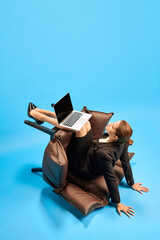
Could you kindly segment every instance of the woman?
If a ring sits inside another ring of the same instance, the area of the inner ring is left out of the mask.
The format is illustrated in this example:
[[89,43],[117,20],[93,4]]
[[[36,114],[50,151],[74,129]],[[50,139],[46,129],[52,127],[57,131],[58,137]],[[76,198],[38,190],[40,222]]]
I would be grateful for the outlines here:
[[[128,153],[128,146],[134,142],[130,138],[133,132],[130,126],[126,121],[122,120],[123,121],[116,121],[115,123],[111,123],[106,126],[107,133],[103,134],[101,138],[94,142],[93,141],[91,126],[89,120],[81,129],[81,130],[75,133],[75,138],[71,146],[73,147],[69,149],[67,153],[69,161],[69,170],[74,174],[84,179],[89,180],[93,179],[103,174],[107,184],[109,191],[112,203],[116,205],[118,213],[121,217],[121,210],[129,217],[134,214],[133,208],[125,205],[120,202],[120,198],[116,178],[113,167],[118,159],[122,160],[121,161],[127,183],[131,188],[143,194],[142,191],[148,193],[149,189],[140,185],[143,183],[134,183],[131,167],[129,162]],[[58,128],[65,129],[59,125],[54,112],[37,108],[33,103],[29,103],[28,110],[28,116],[33,118],[37,123],[41,124],[45,121],[57,127]]]

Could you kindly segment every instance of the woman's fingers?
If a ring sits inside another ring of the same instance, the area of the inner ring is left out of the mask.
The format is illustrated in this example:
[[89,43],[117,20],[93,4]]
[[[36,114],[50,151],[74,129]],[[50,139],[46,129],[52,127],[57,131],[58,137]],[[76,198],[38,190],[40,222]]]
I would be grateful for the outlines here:
[[121,213],[120,210],[117,209],[118,212],[121,217]]
[[132,217],[126,212],[128,211],[124,211],[127,216],[130,217]]
[[129,209],[129,211],[135,213],[133,210]]
[[149,189],[145,187],[142,187],[139,189],[145,192],[148,192],[149,190]]
[[130,209],[130,208],[129,206],[127,210],[129,213],[130,214],[134,216],[134,213],[133,215],[134,211]]
[[128,206],[128,208],[134,209],[132,207]]
[[142,191],[146,192],[150,191],[147,189],[142,189]]
[[[131,214],[133,216],[135,215],[132,212],[135,212],[131,210],[128,208],[128,209],[122,210],[128,217],[131,217],[129,214]],[[132,211],[132,212],[131,211]]]
[[[140,190],[147,191],[149,191],[149,188],[141,186],[140,186]],[[143,184],[141,183],[138,184],[141,185]]]
[[134,209],[132,207],[126,206],[122,204],[123,205],[118,206],[117,209],[118,212],[121,217],[121,212],[123,212],[130,218],[132,215],[133,217],[135,212],[131,209]]
[[131,212],[129,210],[128,213],[132,215],[133,216],[135,215]]
[[[149,188],[141,186],[140,186],[140,190],[145,191],[143,192],[148,192],[149,190]],[[142,183],[138,183],[139,185],[142,185]]]

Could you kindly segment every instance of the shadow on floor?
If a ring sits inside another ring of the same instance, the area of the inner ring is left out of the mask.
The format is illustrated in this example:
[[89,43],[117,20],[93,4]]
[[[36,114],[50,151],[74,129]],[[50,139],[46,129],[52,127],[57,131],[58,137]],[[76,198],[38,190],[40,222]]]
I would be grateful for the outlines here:
[[[30,164],[25,164],[20,170],[16,178],[16,182],[24,184],[29,185],[38,189],[41,189],[41,194],[40,199],[42,204],[51,220],[56,226],[57,227],[61,226],[61,222],[63,221],[63,216],[62,212],[63,212],[65,217],[65,211],[67,211],[73,215],[75,217],[86,227],[89,225],[95,215],[96,216],[101,210],[101,208],[97,209],[96,209],[87,216],[85,216],[77,209],[65,200],[64,198],[57,194],[53,192],[54,189],[49,186],[50,187],[43,187],[47,185],[46,184],[43,179],[41,171],[40,173],[35,173],[31,172],[31,169],[35,167],[40,167]],[[62,217],[59,218],[58,215]]]
[[[94,217],[95,215],[96,217],[97,213],[101,211],[101,208],[95,210],[89,214],[90,215],[85,216],[77,209],[69,203],[62,197],[59,195],[55,193],[54,193],[52,188],[43,188],[41,194],[41,200],[42,204],[46,210],[48,215],[57,226],[59,226],[62,220],[62,212],[68,211],[70,213],[75,217],[82,223],[85,228],[88,227],[88,226]],[[60,219],[58,218],[57,217],[57,212],[59,212],[59,214],[61,217]],[[58,206],[58,209],[53,210],[54,207],[56,207],[55,204]],[[51,202],[53,202],[53,206],[52,207]],[[49,204],[47,203],[50,202]]]

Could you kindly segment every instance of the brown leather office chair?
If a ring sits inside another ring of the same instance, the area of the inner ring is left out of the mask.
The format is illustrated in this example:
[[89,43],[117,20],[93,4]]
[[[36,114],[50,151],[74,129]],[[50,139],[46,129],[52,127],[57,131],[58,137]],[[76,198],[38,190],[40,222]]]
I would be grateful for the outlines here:
[[[97,208],[106,206],[109,202],[109,192],[103,175],[93,180],[86,181],[75,176],[68,171],[68,163],[67,158],[63,158],[58,162],[56,156],[55,147],[56,141],[60,142],[61,150],[61,154],[65,154],[71,141],[73,134],[72,132],[55,128],[51,129],[45,127],[36,123],[25,120],[25,124],[29,125],[42,131],[50,135],[50,141],[47,146],[45,150],[43,159],[42,168],[33,168],[32,172],[43,172],[43,178],[48,184],[54,188],[54,192],[60,195],[81,212],[86,216],[92,211]],[[94,140],[98,139],[104,131],[105,127],[114,113],[106,113],[95,111],[88,110],[86,106],[81,110],[92,114],[92,118],[90,120]],[[114,168],[115,173],[117,180],[117,184],[119,185],[124,176],[124,174],[120,160],[118,160]],[[133,157],[134,153],[129,153],[129,161]]]

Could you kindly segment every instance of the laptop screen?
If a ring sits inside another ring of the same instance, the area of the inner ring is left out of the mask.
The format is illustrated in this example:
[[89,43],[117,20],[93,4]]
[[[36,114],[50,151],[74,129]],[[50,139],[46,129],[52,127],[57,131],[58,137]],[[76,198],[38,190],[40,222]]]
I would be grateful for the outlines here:
[[74,111],[73,110],[72,102],[71,101],[70,95],[69,93],[67,94],[60,100],[54,105],[54,108],[59,125],[67,115],[71,113],[70,112]]

